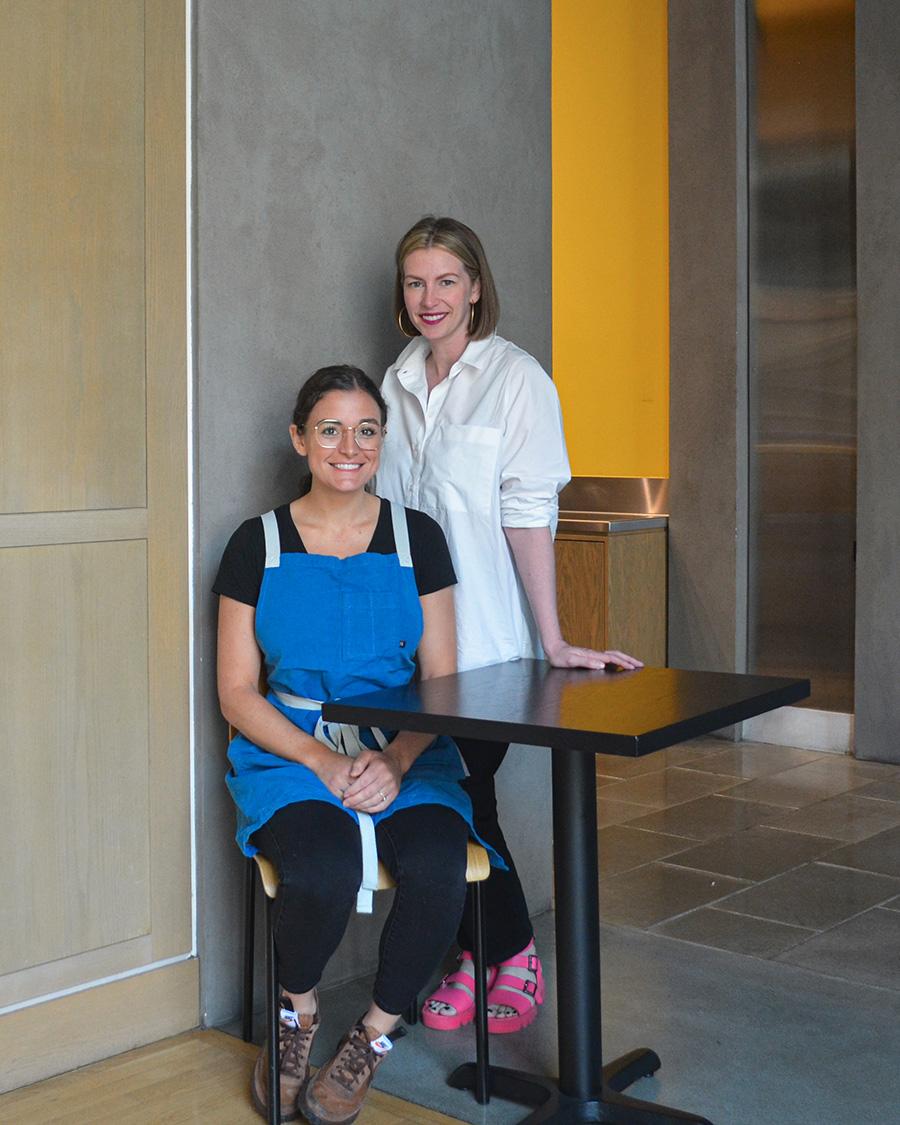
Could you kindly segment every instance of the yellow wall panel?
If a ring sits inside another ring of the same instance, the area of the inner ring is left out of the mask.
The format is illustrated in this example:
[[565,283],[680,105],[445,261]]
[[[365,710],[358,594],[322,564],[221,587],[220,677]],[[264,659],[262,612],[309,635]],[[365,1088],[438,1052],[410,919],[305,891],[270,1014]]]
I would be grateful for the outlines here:
[[665,477],[668,472],[668,237],[666,0],[553,0],[553,373],[562,401],[573,476]]

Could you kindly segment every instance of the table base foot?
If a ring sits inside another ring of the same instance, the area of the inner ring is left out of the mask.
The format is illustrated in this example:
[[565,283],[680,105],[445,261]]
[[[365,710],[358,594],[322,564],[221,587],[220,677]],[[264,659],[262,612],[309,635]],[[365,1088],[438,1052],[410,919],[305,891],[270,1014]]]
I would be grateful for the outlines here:
[[[698,1125],[712,1125],[707,1119],[687,1112],[630,1097],[620,1092],[639,1079],[654,1074],[661,1064],[658,1056],[650,1049],[642,1048],[630,1052],[603,1067],[601,1093],[597,1099],[581,1099],[562,1093],[554,1079],[515,1070],[493,1066],[489,1068],[489,1094],[522,1105],[536,1107],[532,1113],[522,1119],[521,1125],[576,1125],[593,1122],[614,1125],[683,1125],[686,1121]],[[474,1062],[460,1065],[448,1078],[448,1084],[454,1088],[472,1090],[476,1088],[476,1070]]]

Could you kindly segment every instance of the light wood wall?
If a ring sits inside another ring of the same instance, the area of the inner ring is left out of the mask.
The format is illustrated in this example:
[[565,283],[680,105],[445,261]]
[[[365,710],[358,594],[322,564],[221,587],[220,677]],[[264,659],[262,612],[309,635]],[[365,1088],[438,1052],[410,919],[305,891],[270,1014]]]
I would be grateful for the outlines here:
[[[0,274],[0,734],[5,775],[0,820],[0,1056],[5,1060],[0,1086],[8,1088],[198,1022],[196,971],[192,950],[188,697],[186,345],[185,282],[185,16],[183,0],[4,0],[0,7],[0,168],[0,241],[10,267]],[[140,975],[98,988],[99,981],[131,973]]]

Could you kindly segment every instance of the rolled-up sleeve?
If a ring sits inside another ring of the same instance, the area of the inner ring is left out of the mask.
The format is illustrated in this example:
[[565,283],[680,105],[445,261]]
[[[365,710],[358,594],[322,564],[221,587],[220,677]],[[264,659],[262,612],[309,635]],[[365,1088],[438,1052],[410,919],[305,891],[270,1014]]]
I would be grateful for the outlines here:
[[558,494],[571,478],[565,442],[559,398],[551,379],[532,357],[523,357],[516,365],[515,375],[506,382],[505,427],[500,475],[500,509],[502,526],[512,528],[555,527],[558,509]]

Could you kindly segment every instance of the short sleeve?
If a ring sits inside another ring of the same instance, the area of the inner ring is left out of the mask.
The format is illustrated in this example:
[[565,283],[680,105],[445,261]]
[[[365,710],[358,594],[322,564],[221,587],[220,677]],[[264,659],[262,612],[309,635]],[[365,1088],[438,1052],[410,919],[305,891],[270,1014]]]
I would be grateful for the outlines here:
[[265,538],[261,519],[257,517],[246,521],[233,533],[225,549],[213,587],[215,593],[255,607],[258,601],[265,565]]
[[558,494],[571,477],[565,442],[559,398],[551,379],[531,356],[522,355],[508,377],[506,389],[506,424],[500,470],[500,505],[502,526],[523,528],[555,526],[558,509]]
[[418,593],[423,596],[456,584],[457,580],[445,535],[438,523],[425,513],[411,509],[406,509],[410,543],[410,550]]

